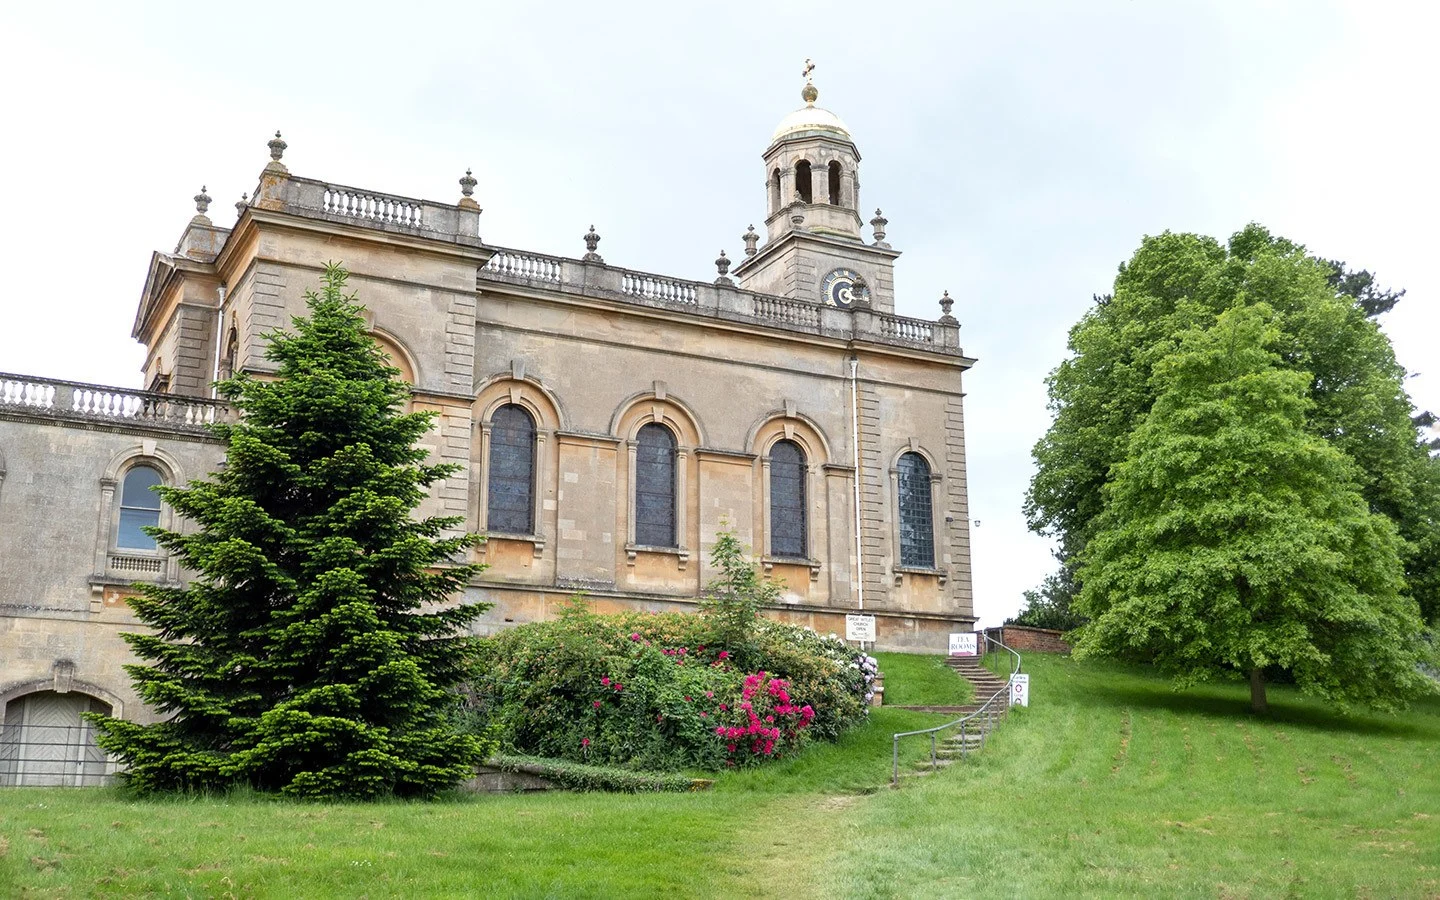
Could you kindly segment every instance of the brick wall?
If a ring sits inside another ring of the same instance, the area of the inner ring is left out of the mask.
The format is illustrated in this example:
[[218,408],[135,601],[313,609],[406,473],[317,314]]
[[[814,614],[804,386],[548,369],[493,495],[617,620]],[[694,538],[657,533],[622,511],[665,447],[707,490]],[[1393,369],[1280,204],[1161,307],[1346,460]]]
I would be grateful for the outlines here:
[[1022,654],[1026,652],[1067,653],[1072,649],[1062,638],[1063,631],[1022,626],[1007,625],[1000,628],[993,628],[985,630],[993,639],[997,639],[1012,649]]

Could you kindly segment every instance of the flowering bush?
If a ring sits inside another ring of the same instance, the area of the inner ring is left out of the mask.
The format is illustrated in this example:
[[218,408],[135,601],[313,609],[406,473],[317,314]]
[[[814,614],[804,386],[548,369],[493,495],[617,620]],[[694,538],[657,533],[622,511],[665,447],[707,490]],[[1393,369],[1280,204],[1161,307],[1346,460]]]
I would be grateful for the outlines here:
[[812,739],[831,739],[865,718],[870,681],[865,675],[866,658],[841,642],[794,626],[758,619],[747,637],[746,655],[757,661],[753,669],[740,669],[735,652],[717,642],[717,633],[705,616],[639,613],[597,616],[576,600],[554,621],[520,626],[485,640],[467,695],[474,721],[495,732],[508,752],[652,770],[717,769],[755,764],[792,753]]

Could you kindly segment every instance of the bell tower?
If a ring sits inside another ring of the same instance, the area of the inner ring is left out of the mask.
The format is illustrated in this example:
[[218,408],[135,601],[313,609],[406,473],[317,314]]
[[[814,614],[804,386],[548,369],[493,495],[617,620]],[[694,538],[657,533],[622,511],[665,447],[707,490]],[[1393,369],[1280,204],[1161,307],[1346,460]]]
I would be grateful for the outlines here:
[[766,243],[757,249],[753,231],[746,235],[746,257],[735,269],[741,288],[843,307],[868,304],[879,311],[894,312],[893,261],[900,254],[884,242],[884,217],[876,210],[874,244],[867,244],[861,234],[859,163],[861,157],[845,123],[834,113],[815,104],[820,96],[811,76],[815,65],[806,59],[801,97],[805,105],[783,117],[763,155],[767,204]]

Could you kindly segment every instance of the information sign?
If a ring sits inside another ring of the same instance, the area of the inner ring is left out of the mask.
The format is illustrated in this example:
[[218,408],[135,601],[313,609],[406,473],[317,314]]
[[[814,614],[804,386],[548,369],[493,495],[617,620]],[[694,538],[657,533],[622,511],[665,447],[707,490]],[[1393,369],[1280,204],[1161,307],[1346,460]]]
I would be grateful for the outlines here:
[[850,641],[860,641],[873,643],[876,639],[876,620],[873,615],[847,614],[846,619],[846,639]]

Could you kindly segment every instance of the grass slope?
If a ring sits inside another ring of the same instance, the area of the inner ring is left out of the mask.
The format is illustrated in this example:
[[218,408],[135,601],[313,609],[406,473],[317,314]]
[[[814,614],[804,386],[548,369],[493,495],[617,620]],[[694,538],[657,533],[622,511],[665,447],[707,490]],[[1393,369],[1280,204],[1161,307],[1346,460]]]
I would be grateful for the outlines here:
[[[251,795],[135,802],[115,790],[0,789],[0,896],[238,896],[245,897],[650,896],[1042,897],[1057,896],[1440,896],[1440,704],[1428,703],[1402,717],[1340,717],[1282,687],[1272,690],[1273,717],[1260,721],[1246,714],[1244,685],[1215,686],[1181,694],[1142,670],[1030,654],[1033,706],[1016,714],[969,763],[888,791],[890,733],[945,721],[948,717],[879,709],[868,727],[769,768],[723,774],[710,793],[646,795],[560,794],[468,797],[440,803],[291,804]],[[958,702],[935,659],[881,657],[891,698],[922,705]],[[929,749],[916,739],[905,747],[911,761]]]
[[843,852],[834,855],[826,893],[865,897],[960,896],[1200,896],[1243,897],[1311,896],[1440,897],[1440,704],[1430,700],[1402,717],[1341,716],[1287,688],[1272,688],[1269,719],[1248,715],[1245,685],[1217,685],[1177,694],[1149,672],[1108,664],[1079,664],[1055,656],[1027,655],[1033,706],[1015,713],[974,763],[872,799],[842,833]]

